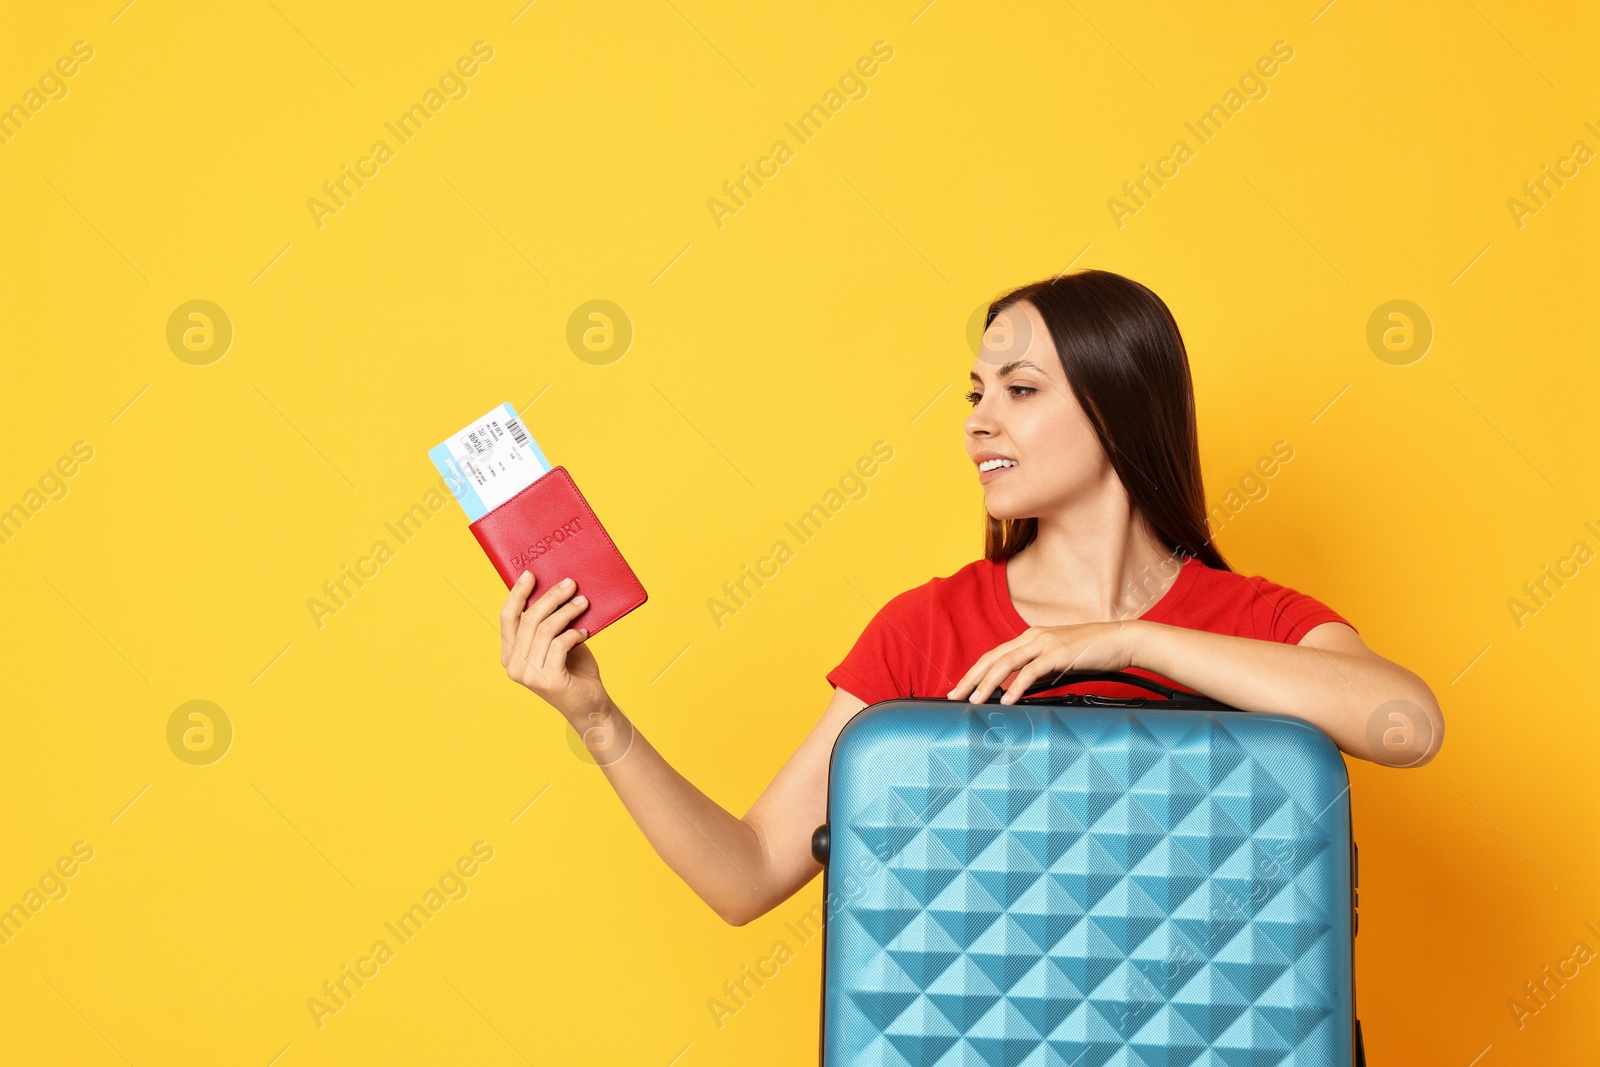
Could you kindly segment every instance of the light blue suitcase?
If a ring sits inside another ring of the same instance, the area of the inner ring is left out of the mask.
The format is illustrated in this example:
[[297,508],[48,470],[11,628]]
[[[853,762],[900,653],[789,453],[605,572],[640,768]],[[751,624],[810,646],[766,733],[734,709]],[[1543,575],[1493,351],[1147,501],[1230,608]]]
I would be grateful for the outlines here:
[[[1015,705],[901,697],[864,708],[843,728],[831,756],[827,823],[814,835],[813,850],[824,864],[825,941],[821,1052],[824,1066],[1243,1067],[1364,1065],[1354,994],[1355,865],[1347,771],[1329,736],[1297,717],[1240,711],[1123,673],[1072,672],[1041,683]],[[1032,694],[1094,680],[1133,684],[1168,699]]]

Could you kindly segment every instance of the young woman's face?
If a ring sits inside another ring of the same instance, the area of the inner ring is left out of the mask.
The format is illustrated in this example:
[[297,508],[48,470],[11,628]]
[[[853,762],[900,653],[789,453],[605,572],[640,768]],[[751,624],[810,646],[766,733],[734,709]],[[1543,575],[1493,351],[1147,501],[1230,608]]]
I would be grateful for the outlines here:
[[[1117,477],[1069,384],[1045,322],[1031,303],[1020,300],[998,314],[983,336],[983,344],[971,371],[973,412],[964,422],[965,444],[983,486],[987,512],[997,520],[1035,517],[1070,505],[1103,488]],[[983,473],[979,463],[1000,457],[1016,463]]]

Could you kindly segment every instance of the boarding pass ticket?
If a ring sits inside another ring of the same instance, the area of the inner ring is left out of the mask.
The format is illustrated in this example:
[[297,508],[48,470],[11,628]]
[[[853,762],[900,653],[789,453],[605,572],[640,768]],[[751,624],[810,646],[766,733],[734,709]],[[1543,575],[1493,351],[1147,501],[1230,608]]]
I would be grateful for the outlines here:
[[473,523],[551,470],[552,466],[522,424],[516,412],[508,402],[496,407],[432,449],[429,455]]

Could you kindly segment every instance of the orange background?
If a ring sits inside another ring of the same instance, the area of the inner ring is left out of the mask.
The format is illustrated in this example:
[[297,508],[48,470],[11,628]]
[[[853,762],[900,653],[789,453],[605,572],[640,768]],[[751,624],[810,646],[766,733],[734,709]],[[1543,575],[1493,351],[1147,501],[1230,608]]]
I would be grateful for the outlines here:
[[[650,591],[650,602],[594,641],[612,694],[683,773],[736,813],[752,802],[826,705],[828,671],[885,599],[980,555],[982,499],[960,444],[970,316],[998,290],[1078,265],[1112,269],[1149,284],[1176,312],[1195,368],[1205,478],[1213,505],[1280,439],[1295,455],[1220,532],[1234,566],[1311,593],[1348,616],[1374,648],[1425,675],[1444,703],[1449,732],[1439,759],[1413,772],[1351,766],[1362,863],[1359,1008],[1375,1062],[1497,1067],[1592,1058],[1600,983],[1588,965],[1520,1028],[1507,1003],[1600,923],[1590,701],[1600,579],[1589,562],[1519,627],[1506,603],[1581,540],[1600,551],[1593,312],[1600,177],[1586,161],[1530,215],[1507,205],[1581,142],[1600,150],[1594,12],[1579,4],[1252,4],[1205,12],[1182,5],[839,4],[809,9],[704,3],[328,6],[288,0],[230,5],[113,0],[14,10],[0,44],[0,105],[19,102],[78,40],[94,50],[0,147],[7,239],[0,293],[6,340],[0,503],[28,516],[0,548],[6,626],[0,906],[20,901],[78,840],[94,853],[0,950],[0,1028],[13,1063],[589,1062],[699,1065],[813,1061],[821,954],[814,941],[719,1029],[706,1004],[818,901],[819,882],[750,927],[727,928],[661,863],[553,712],[503,676],[492,619],[504,592],[451,503],[318,628],[306,606],[436,482],[426,449],[503,399],[520,408],[551,461],[567,465]],[[881,438],[895,455],[737,615],[716,626],[706,605]],[[306,1004],[482,840],[494,856],[340,1011],[316,1024]],[[321,226],[307,205],[480,40],[493,54]],[[233,729],[222,759],[185,763],[168,721],[192,700],[210,701]],[[1207,144],[1185,130],[1281,40],[1294,52]],[[1430,346],[1380,356],[1367,342],[1368,318],[1389,300],[1410,300],[1432,326]],[[894,51],[806,144],[785,130],[881,40]],[[619,306],[634,331],[628,351],[577,354],[568,319],[592,299]],[[232,327],[226,351],[168,345],[168,319],[191,300],[209,300]],[[783,137],[793,156],[720,227],[707,203]],[[1120,227],[1107,203],[1182,138],[1193,156]],[[81,440],[94,454],[57,484],[46,473]]]

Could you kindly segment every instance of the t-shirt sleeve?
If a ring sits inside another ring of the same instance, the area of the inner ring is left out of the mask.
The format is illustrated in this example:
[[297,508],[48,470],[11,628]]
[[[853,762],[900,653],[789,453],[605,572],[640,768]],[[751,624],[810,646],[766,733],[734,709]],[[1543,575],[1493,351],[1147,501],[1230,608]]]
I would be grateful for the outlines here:
[[895,697],[914,695],[916,644],[926,623],[925,614],[926,605],[918,590],[910,590],[892,599],[874,615],[842,661],[825,675],[828,682],[870,704]]
[[1331,608],[1310,596],[1261,577],[1253,577],[1248,580],[1255,588],[1252,607],[1252,616],[1256,633],[1259,638],[1297,645],[1310,629],[1325,622],[1351,623]]

